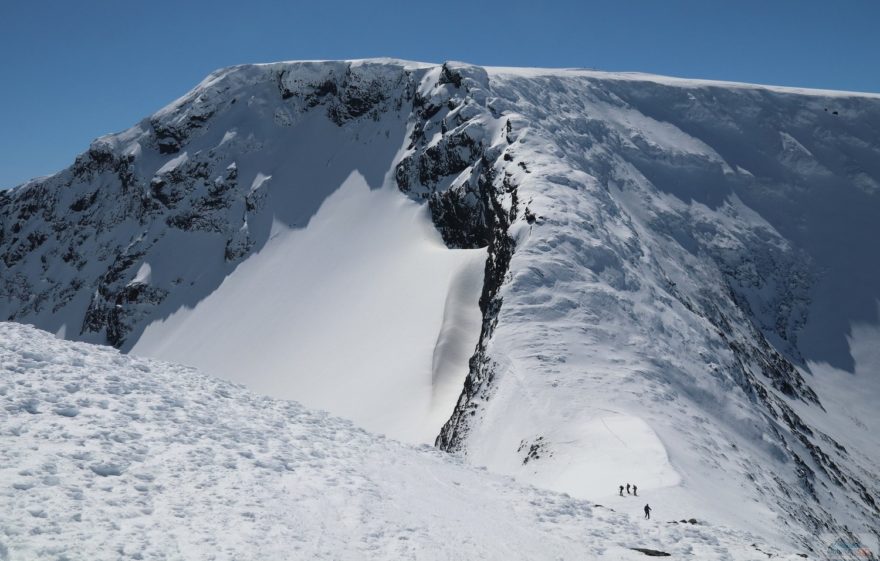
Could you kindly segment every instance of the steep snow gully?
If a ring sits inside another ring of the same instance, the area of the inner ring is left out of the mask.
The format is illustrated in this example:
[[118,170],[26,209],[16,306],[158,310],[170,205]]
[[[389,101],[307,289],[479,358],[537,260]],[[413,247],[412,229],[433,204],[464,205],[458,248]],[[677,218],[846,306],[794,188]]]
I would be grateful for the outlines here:
[[100,138],[65,171],[0,193],[0,316],[73,339],[193,365],[265,393],[322,408],[397,439],[430,444],[528,483],[620,508],[635,509],[626,497],[615,496],[618,484],[632,481],[670,520],[695,517],[743,529],[820,557],[826,540],[877,540],[880,383],[880,251],[880,95],[802,90],[577,70],[486,68],[456,63],[433,65],[382,59],[344,62],[297,62],[233,67],[215,72],[187,95],[125,132]]

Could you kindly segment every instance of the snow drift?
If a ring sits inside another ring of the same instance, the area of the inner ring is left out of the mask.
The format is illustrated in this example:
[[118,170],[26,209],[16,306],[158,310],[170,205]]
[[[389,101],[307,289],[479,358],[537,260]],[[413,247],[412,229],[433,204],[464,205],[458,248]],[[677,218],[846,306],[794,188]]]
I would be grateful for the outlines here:
[[293,398],[353,419],[363,427],[409,441],[431,443],[451,413],[467,372],[467,362],[478,338],[480,318],[478,306],[484,250],[447,250],[423,208],[387,188],[371,191],[361,175],[352,175],[329,197],[303,230],[280,226],[260,252],[244,262],[214,292],[191,309],[183,309],[148,326],[131,353],[186,362],[269,395]]

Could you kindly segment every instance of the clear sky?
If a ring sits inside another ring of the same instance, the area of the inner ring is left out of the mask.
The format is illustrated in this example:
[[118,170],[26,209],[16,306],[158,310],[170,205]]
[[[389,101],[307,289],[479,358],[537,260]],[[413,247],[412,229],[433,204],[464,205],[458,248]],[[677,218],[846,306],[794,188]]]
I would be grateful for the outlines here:
[[848,90],[880,92],[880,0],[648,0],[564,1],[560,0],[442,1],[353,0],[323,1],[214,0],[210,2],[154,0],[0,0],[0,184],[4,188],[66,167],[96,136],[125,129],[186,92],[214,69],[233,64],[282,60],[360,58],[386,56],[431,62],[458,60],[487,65],[578,67],[640,71],[677,76]]

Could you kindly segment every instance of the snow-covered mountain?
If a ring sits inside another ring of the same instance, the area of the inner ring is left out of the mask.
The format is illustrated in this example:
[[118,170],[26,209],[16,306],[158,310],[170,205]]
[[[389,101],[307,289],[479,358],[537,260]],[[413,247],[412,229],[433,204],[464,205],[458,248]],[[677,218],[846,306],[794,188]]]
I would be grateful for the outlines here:
[[5,560],[200,559],[444,560],[470,558],[503,561],[577,559],[637,560],[646,558],[637,548],[706,559],[750,560],[765,554],[794,561],[802,558],[742,532],[700,521],[639,520],[640,499],[632,498],[629,513],[528,486],[474,468],[427,445],[416,448],[364,432],[347,421],[307,410],[295,403],[258,396],[240,387],[180,366],[120,354],[112,348],[56,340],[51,334],[13,323],[0,323],[0,403],[5,416],[0,434],[0,558]]
[[69,169],[0,194],[0,314],[68,338],[114,345],[124,351],[187,363],[265,393],[331,411],[373,431],[412,442],[433,443],[472,462],[540,486],[612,505],[618,484],[632,482],[675,520],[695,516],[818,553],[826,536],[877,535],[880,377],[880,250],[880,97],[576,70],[514,69],[369,60],[248,65],[217,71],[187,95],[127,131],[98,139]]

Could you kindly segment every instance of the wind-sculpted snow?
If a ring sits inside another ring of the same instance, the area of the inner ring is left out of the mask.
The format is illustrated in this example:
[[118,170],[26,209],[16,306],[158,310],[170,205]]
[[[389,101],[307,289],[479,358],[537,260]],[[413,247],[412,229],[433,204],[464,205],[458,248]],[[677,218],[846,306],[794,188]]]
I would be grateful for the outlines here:
[[426,446],[416,449],[365,432],[340,419],[305,409],[296,403],[266,398],[185,367],[122,355],[114,349],[56,340],[50,334],[17,324],[0,323],[0,544],[0,558],[5,560],[200,559],[444,560],[470,558],[507,560],[578,559],[639,560],[643,555],[630,548],[651,549],[703,559],[753,560],[760,550],[791,560],[800,558],[746,534],[713,525],[670,523],[658,507],[653,522],[638,519],[642,502],[636,499],[618,512],[579,500],[517,484],[510,479],[465,466],[453,457]]
[[[491,110],[511,123],[505,154],[505,182],[514,185],[524,208],[510,231],[516,242],[493,335],[482,352],[484,367],[473,369],[456,412],[437,443],[468,455],[473,462],[549,487],[608,502],[616,480],[641,482],[675,508],[702,508],[712,516],[761,531],[792,533],[791,520],[811,529],[796,539],[816,545],[816,534],[853,531],[876,535],[878,441],[857,449],[846,444],[855,430],[858,443],[871,440],[869,426],[845,429],[832,419],[856,402],[868,404],[878,397],[873,381],[832,373],[847,396],[817,393],[811,382],[818,359],[840,364],[834,341],[846,342],[848,325],[865,320],[876,326],[880,281],[877,253],[866,245],[880,233],[877,159],[880,155],[880,98],[865,96],[833,97],[695,82],[623,79],[590,72],[531,72],[490,68]],[[794,157],[797,136],[811,147]],[[631,418],[646,420],[652,430],[644,431]],[[607,427],[608,438],[595,435],[596,427]],[[634,427],[618,434],[613,425]],[[828,344],[813,345],[818,335]]]
[[[330,409],[377,431],[414,442],[432,442],[454,408],[480,328],[479,298],[485,253],[479,244],[449,251],[432,225],[428,211],[399,193],[395,173],[414,126],[407,120],[427,67],[379,61],[357,63],[305,63],[239,67],[216,72],[193,91],[130,130],[97,140],[73,167],[39,185],[23,186],[4,201],[4,261],[2,315],[68,336],[189,363],[279,397],[296,397],[312,406]],[[440,92],[438,103],[452,103],[452,92]],[[258,374],[242,366],[256,361],[263,366]],[[42,209],[39,219],[31,220],[34,204]],[[345,383],[357,369],[359,384]],[[299,333],[297,345],[287,343],[292,333]],[[346,396],[338,395],[338,385],[349,387]]]
[[[613,506],[628,504],[614,493],[619,483],[635,482],[677,519],[695,517],[738,527],[820,553],[825,536],[877,535],[879,442],[876,436],[880,334],[880,256],[873,244],[880,236],[880,97],[578,70],[511,69],[374,60],[241,66],[215,72],[190,93],[126,132],[98,139],[68,170],[0,194],[1,313],[70,338],[109,343],[127,352],[143,341],[155,355],[174,347],[174,358],[258,379],[240,363],[255,361],[264,382],[290,376],[304,401],[318,387],[322,406],[365,423],[382,416],[436,438],[438,447],[525,481]],[[480,256],[482,279],[469,265],[417,280],[439,236],[448,249],[441,260]],[[430,215],[435,231],[386,228],[411,200],[424,205],[414,224]],[[411,410],[429,396],[439,396],[427,423]],[[442,430],[434,413],[454,410]],[[362,292],[345,289],[348,279],[358,279]],[[346,296],[322,298],[331,287]],[[353,177],[367,187],[348,190]]]
[[275,397],[296,399],[312,407],[325,409],[355,421],[364,428],[412,443],[431,443],[454,408],[480,328],[479,299],[485,250],[448,250],[430,221],[427,209],[403,197],[396,189],[370,190],[362,176],[354,174],[327,199],[304,230],[278,227],[268,243],[192,309],[184,309],[148,326],[131,353],[184,362]]

